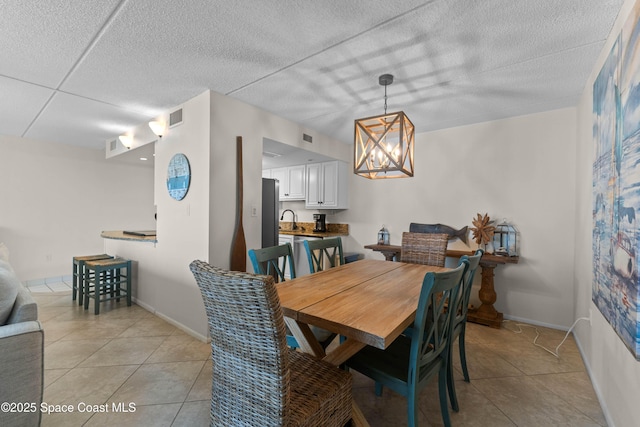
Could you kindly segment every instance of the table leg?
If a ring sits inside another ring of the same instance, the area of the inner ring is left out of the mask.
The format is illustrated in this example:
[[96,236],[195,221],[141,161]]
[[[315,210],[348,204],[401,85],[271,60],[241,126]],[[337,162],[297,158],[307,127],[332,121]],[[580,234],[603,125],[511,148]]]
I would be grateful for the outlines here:
[[494,270],[497,264],[493,263],[487,263],[480,261],[481,275],[481,288],[479,292],[479,296],[481,303],[480,308],[473,310],[469,310],[467,317],[468,321],[489,326],[496,328],[500,328],[503,320],[503,314],[497,311],[493,305],[497,299],[497,296],[494,287]]

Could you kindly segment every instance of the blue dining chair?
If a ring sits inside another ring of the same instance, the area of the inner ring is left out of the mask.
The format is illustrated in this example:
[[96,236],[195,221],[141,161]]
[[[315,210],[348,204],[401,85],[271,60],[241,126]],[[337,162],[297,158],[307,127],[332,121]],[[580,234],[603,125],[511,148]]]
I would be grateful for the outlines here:
[[[288,271],[290,280],[296,278],[296,274],[293,259],[293,252],[290,242],[282,245],[258,249],[249,249],[248,254],[253,266],[254,273],[264,275],[268,275],[273,276],[276,282],[282,282],[286,281],[286,272]],[[332,342],[336,335],[333,333],[324,329],[312,326],[311,329],[314,335],[324,350]],[[293,335],[288,330],[287,339],[287,344],[292,348],[300,348],[299,344]]]
[[334,237],[315,240],[306,240],[303,242],[307,256],[311,273],[315,273],[324,269],[325,257],[331,268],[335,267],[337,265],[343,265],[345,262],[341,239],[340,237]]
[[430,379],[437,375],[441,413],[445,426],[450,427],[450,419],[448,411],[447,386],[447,373],[454,315],[454,311],[445,309],[447,301],[455,301],[462,286],[462,279],[469,265],[468,260],[461,260],[457,268],[441,273],[430,272],[425,275],[422,286],[415,318],[410,337],[401,335],[384,350],[367,346],[346,361],[346,366],[376,380],[376,395],[380,396],[384,385],[407,398],[408,425],[412,427],[417,426],[419,392],[427,385]]
[[465,260],[470,264],[463,278],[463,287],[457,298],[456,303],[450,306],[454,312],[453,326],[448,369],[448,388],[450,401],[453,409],[457,412],[459,407],[455,390],[455,384],[453,376],[453,368],[452,364],[453,350],[456,338],[458,338],[458,343],[461,365],[465,382],[470,382],[466,360],[465,341],[465,335],[467,318],[470,295],[476,271],[479,265],[481,257],[484,253],[483,249],[478,249],[473,256],[464,255],[460,260]]

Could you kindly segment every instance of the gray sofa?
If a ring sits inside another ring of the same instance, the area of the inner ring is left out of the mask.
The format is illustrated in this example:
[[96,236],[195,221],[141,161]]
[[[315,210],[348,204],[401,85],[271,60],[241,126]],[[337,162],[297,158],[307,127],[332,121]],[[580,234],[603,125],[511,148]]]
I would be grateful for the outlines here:
[[0,426],[39,426],[41,419],[40,405],[43,395],[43,364],[44,332],[40,323],[37,319],[37,306],[30,293],[17,278],[9,263],[0,258],[0,405],[6,402],[11,406],[0,409]]

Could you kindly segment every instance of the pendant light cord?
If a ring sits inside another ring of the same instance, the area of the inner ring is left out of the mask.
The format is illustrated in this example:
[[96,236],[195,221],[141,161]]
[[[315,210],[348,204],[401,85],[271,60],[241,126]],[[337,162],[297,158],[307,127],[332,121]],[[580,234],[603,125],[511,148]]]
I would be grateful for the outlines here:
[[387,113],[387,84],[385,84],[384,87],[384,110],[385,116]]

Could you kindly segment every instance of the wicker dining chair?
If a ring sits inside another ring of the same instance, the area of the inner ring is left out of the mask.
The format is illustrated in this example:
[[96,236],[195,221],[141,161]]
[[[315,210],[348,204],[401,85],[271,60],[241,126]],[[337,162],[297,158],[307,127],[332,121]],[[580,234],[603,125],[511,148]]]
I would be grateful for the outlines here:
[[413,263],[443,267],[445,263],[448,238],[448,234],[436,233],[403,232],[401,250],[401,262]]
[[287,348],[285,323],[273,277],[269,276],[227,271],[210,265],[203,261],[192,261],[190,268],[201,291],[208,319],[211,341],[213,369],[210,426],[343,426],[351,419],[352,407],[352,380],[350,374],[304,353]]

